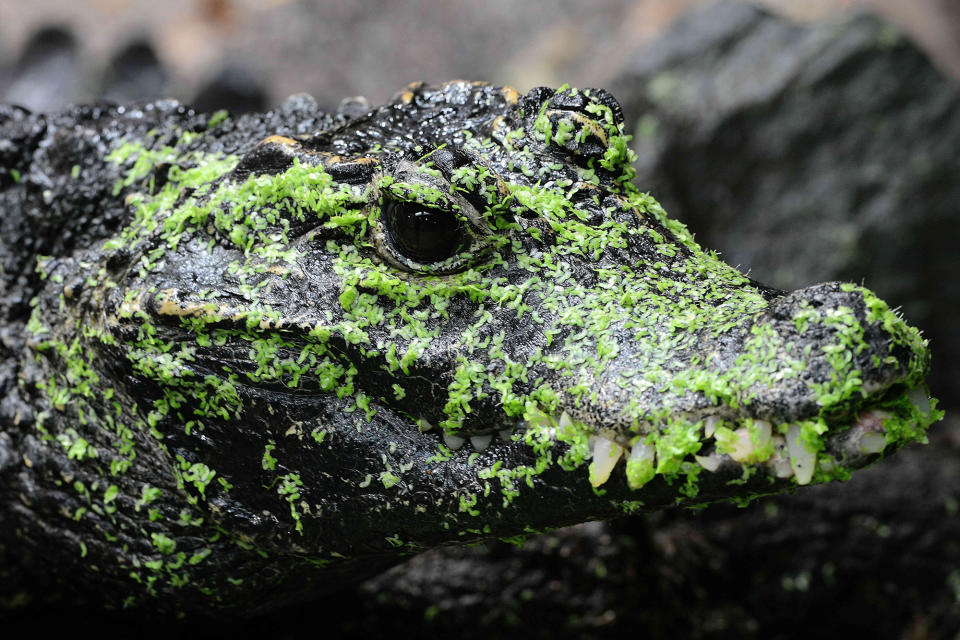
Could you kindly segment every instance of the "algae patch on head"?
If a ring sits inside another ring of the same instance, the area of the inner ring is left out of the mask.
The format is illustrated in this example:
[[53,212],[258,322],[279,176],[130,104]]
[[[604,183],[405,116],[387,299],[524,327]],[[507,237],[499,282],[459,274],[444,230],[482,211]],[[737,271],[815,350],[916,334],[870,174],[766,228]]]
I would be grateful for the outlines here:
[[228,123],[170,140],[125,139],[108,159],[123,170],[115,192],[130,206],[128,224],[101,247],[45,261],[48,284],[31,317],[30,376],[43,406],[35,426],[38,436],[67,453],[84,513],[72,516],[94,529],[109,523],[111,537],[135,552],[117,555],[109,542],[89,551],[102,569],[134,580],[141,594],[201,594],[210,607],[230,607],[268,591],[328,589],[389,559],[447,542],[514,536],[563,524],[674,504],[695,505],[843,477],[923,434],[939,413],[925,392],[928,353],[923,339],[868,290],[830,283],[787,294],[758,285],[697,245],[689,231],[636,186],[620,107],[605,90],[535,89],[525,96],[486,84],[455,82],[434,87],[419,85],[370,113],[305,137],[270,136],[233,155],[205,150],[205,141]]

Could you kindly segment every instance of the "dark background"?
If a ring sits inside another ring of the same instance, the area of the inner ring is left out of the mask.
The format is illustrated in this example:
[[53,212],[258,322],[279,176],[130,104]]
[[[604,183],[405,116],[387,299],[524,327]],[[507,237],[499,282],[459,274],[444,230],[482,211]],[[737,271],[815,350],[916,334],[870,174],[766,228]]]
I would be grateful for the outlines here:
[[[1,0],[0,15],[0,97],[35,110],[48,110],[75,101],[88,101],[113,88],[116,97],[131,99],[161,95],[191,102],[206,85],[225,72],[234,70],[262,90],[264,107],[273,106],[289,94],[306,91],[323,103],[335,106],[346,95],[365,95],[376,104],[412,80],[441,81],[456,78],[483,79],[525,90],[538,85],[605,86],[641,47],[655,39],[678,15],[712,3],[708,0],[488,0],[482,3],[469,0],[169,0]],[[920,41],[944,69],[960,74],[957,3],[950,0],[762,0],[755,3],[808,22],[859,8],[871,8],[889,17]],[[69,73],[20,80],[10,77],[33,37],[44,27],[60,27],[68,31],[74,58]],[[130,67],[145,60],[140,44],[147,44],[163,69],[163,79],[140,78],[139,95],[132,87],[121,93],[110,65],[134,46]]]
[[[0,0],[0,99],[43,111],[101,98],[124,102],[169,95],[205,111],[270,109],[292,93],[307,92],[332,110],[346,96],[363,95],[379,103],[410,82],[465,78],[513,85],[522,92],[538,85],[608,86],[621,101],[635,139],[640,184],[695,230],[700,241],[763,282],[788,289],[834,279],[862,281],[926,332],[934,356],[931,387],[948,416],[931,430],[931,444],[913,447],[838,486],[818,487],[737,509],[723,504],[698,513],[674,513],[575,527],[531,540],[520,549],[499,542],[430,552],[374,580],[305,608],[248,623],[148,621],[147,616],[58,611],[51,616],[79,616],[122,634],[138,627],[144,636],[200,631],[207,635],[333,636],[542,637],[838,637],[865,631],[882,638],[953,638],[960,629],[960,421],[955,418],[960,388],[960,105],[960,3],[950,0],[769,0],[757,3],[686,0],[485,0],[297,1],[293,0]],[[849,19],[850,11],[881,16]]]

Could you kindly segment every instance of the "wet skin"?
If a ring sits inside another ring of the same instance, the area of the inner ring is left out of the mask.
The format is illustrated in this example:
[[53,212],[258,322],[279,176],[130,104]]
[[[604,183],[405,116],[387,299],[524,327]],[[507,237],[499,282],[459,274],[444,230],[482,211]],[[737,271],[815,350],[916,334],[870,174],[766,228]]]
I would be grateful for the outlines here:
[[[84,227],[62,212],[60,226],[76,236],[39,253],[30,309],[9,302],[8,325],[25,327],[24,339],[12,341],[3,426],[4,551],[23,544],[18,576],[65,565],[64,582],[94,586],[108,600],[172,609],[255,613],[335,589],[429,547],[490,537],[511,538],[562,525],[669,506],[748,498],[813,482],[839,479],[914,440],[939,416],[923,385],[930,358],[920,334],[863,287],[829,282],[788,294],[763,286],[724,264],[635,185],[620,106],[604,90],[536,89],[521,97],[510,88],[454,81],[440,86],[414,85],[365,115],[322,114],[301,96],[260,119],[197,115],[171,103],[85,114],[71,131],[53,119],[28,144],[37,150],[95,140],[99,156],[93,167],[39,162],[1,176],[7,193],[25,196],[12,215],[26,217],[82,185],[100,190]],[[23,131],[36,116],[4,123]],[[50,196],[33,185],[48,179]]]

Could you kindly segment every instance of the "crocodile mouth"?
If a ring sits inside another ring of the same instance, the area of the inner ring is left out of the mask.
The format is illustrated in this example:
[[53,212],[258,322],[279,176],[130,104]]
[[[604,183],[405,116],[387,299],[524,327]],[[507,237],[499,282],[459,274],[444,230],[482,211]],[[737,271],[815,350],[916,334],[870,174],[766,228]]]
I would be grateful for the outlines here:
[[[852,470],[868,466],[908,442],[923,439],[922,425],[930,422],[935,411],[925,386],[909,387],[901,381],[872,394],[853,407],[826,409],[820,415],[785,423],[744,415],[729,417],[706,411],[697,415],[686,414],[673,416],[666,431],[651,427],[636,434],[621,434],[582,423],[563,410],[557,415],[541,414],[494,432],[465,436],[441,433],[442,444],[452,452],[462,452],[467,456],[515,443],[543,447],[544,443],[582,449],[579,456],[587,467],[590,482],[595,488],[606,484],[620,467],[627,486],[636,491],[658,475],[671,476],[679,467],[694,465],[709,473],[736,477],[759,472],[773,479],[803,485],[848,477]],[[415,423],[421,432],[434,431],[433,424],[422,418]],[[680,430],[687,441],[679,447],[675,441]]]
[[[513,389],[528,400],[514,403],[510,415],[492,392],[487,403],[473,407],[470,423],[459,422],[439,410],[452,397],[441,376],[454,365],[426,354],[406,374],[409,383],[395,399],[376,393],[401,380],[384,359],[363,367],[369,378],[364,384],[364,413],[374,414],[371,403],[388,411],[403,428],[428,432],[409,453],[430,462],[449,458],[457,462],[476,461],[475,453],[492,465],[514,463],[542,471],[551,466],[578,472],[595,488],[607,485],[637,491],[658,477],[670,483],[683,476],[692,481],[702,474],[716,474],[719,483],[755,474],[781,487],[848,478],[852,470],[866,466],[910,441],[921,439],[936,415],[921,381],[926,365],[921,349],[898,334],[919,340],[897,318],[888,318],[889,330],[878,321],[867,325],[860,351],[843,346],[848,334],[828,326],[808,330],[813,336],[801,341],[793,307],[780,302],[759,320],[742,326],[742,339],[728,332],[726,340],[702,341],[699,352],[717,353],[712,378],[731,385],[723,394],[711,387],[682,395],[665,392],[653,383],[626,387],[617,384],[627,371],[634,380],[643,354],[623,348],[624,366],[609,366],[602,373],[572,380],[570,384],[607,389],[602,399],[585,401],[558,382],[556,392],[542,402],[522,385]],[[188,366],[196,371],[193,379],[208,380],[226,365],[237,376],[234,385],[258,389],[242,395],[281,393],[308,401],[339,390],[322,375],[363,363],[367,353],[347,340],[324,334],[316,368],[299,365],[321,319],[279,322],[221,306],[206,321],[208,331],[223,326],[224,336],[215,352],[195,351]],[[839,369],[816,350],[804,368],[810,375],[789,377],[794,360],[769,358],[772,383],[747,376],[739,362],[751,327],[766,327],[772,317],[785,316],[778,328],[785,337],[769,346],[789,354],[788,339],[821,347],[825,355],[842,348],[851,361]],[[147,305],[172,343],[185,340],[183,321],[206,311],[206,307],[181,299],[172,288]],[[852,310],[865,306],[861,294],[845,292],[842,300],[819,308],[825,317],[835,311],[857,328]],[[263,364],[250,349],[249,328],[276,332],[273,350]],[[660,378],[686,381],[686,361]],[[288,380],[283,367],[274,363],[295,363],[301,376]],[[640,396],[638,418],[632,419],[624,408]],[[368,445],[379,450],[383,442],[374,438]],[[631,349],[638,344],[629,333]]]

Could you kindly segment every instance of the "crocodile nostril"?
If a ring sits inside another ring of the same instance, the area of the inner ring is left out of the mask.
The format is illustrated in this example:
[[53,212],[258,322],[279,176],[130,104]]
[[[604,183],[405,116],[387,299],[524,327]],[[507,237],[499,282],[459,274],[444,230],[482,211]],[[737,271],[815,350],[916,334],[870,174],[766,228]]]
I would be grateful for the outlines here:
[[867,289],[855,285],[833,282],[815,285],[790,293],[772,302],[769,313],[781,330],[791,335],[798,347],[816,356],[810,363],[818,363],[815,377],[820,378],[824,389],[835,387],[841,381],[856,381],[861,393],[872,393],[907,379],[908,372],[916,370],[917,358],[926,358],[925,344],[918,331],[909,327],[890,307]]

